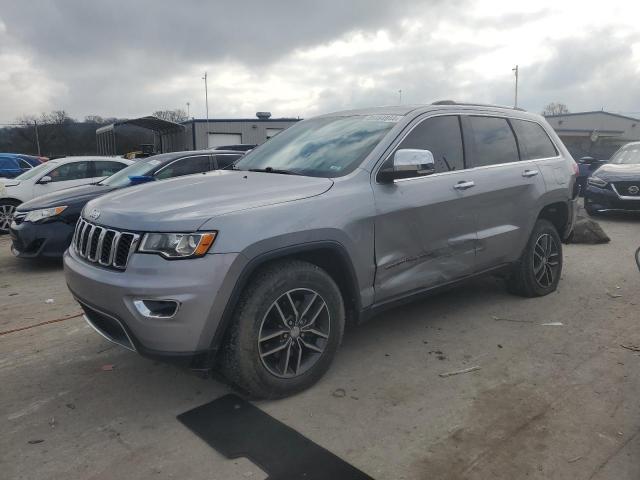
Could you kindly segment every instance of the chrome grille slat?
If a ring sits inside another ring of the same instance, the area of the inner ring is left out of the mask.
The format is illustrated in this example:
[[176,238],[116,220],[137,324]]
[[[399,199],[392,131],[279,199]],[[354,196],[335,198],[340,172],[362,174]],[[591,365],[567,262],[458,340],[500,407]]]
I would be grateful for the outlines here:
[[92,224],[81,218],[78,221],[74,234],[72,244],[77,254],[82,258],[89,262],[120,270],[126,269],[129,260],[137,247],[140,238],[139,234],[131,232],[124,232]]

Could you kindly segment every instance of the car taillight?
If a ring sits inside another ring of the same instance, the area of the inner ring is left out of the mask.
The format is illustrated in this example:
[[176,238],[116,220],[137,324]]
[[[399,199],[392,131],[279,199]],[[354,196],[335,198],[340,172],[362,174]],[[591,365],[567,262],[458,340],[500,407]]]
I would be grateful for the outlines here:
[[579,167],[577,163],[575,162],[574,161],[573,166],[574,173],[577,177],[579,174]]

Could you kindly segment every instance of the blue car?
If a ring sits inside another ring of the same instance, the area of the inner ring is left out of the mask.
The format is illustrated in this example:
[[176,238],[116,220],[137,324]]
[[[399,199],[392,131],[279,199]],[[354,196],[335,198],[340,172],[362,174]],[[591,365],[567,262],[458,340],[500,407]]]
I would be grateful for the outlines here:
[[0,153],[0,178],[14,178],[32,168],[41,164],[40,160],[35,157],[27,155],[8,153]]

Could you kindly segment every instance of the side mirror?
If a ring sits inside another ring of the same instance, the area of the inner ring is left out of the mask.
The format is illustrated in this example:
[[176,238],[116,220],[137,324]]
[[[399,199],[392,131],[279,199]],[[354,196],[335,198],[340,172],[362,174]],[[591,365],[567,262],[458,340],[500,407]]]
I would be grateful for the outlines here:
[[378,175],[378,180],[384,183],[390,183],[398,179],[417,177],[431,174],[435,172],[435,161],[432,152],[428,150],[416,149],[400,149],[395,152],[391,166],[381,169]]
[[155,177],[151,176],[129,176],[129,180],[130,180],[132,186],[150,182],[155,181]]
[[579,159],[579,163],[586,164],[590,164],[594,162],[594,158],[590,156],[584,156]]
[[43,184],[47,184],[51,182],[52,182],[52,177],[51,177],[47,175],[41,178],[38,183]]

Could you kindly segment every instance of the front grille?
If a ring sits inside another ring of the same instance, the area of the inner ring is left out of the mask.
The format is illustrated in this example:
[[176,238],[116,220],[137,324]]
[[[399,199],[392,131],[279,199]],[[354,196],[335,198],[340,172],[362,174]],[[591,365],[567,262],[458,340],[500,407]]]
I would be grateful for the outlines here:
[[15,225],[20,225],[25,219],[27,215],[27,213],[17,212],[15,214],[14,212],[13,221],[17,224]]
[[141,235],[130,232],[123,232],[96,225],[88,222],[80,217],[75,230],[72,245],[78,255],[88,261],[94,263],[107,267],[122,270],[126,269],[128,261],[131,255],[135,251]]
[[614,182],[613,185],[617,193],[621,196],[638,197],[640,200],[640,180],[636,181],[626,181]]

